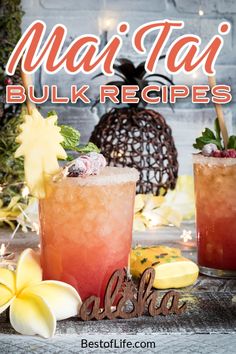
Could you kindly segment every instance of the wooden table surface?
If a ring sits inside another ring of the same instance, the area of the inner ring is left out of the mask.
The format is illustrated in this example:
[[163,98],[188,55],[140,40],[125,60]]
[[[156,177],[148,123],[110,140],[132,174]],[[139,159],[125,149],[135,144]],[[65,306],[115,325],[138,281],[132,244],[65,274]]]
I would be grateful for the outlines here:
[[[154,318],[145,316],[128,320],[112,320],[83,322],[75,318],[58,322],[56,334],[54,338],[46,340],[36,336],[25,336],[16,334],[9,324],[5,313],[0,316],[0,353],[110,353],[165,353],[228,353],[236,353],[236,280],[212,278],[200,275],[197,282],[192,286],[179,290],[181,294],[181,299],[186,301],[188,305],[187,311],[183,315],[158,316]],[[185,243],[180,239],[181,229],[167,227],[141,233],[134,233],[133,244],[151,245],[156,244],[163,244],[181,248],[184,255],[196,261],[196,249],[195,240]],[[135,342],[155,342],[155,348],[143,349],[121,349],[81,348],[83,338],[92,341],[108,341],[116,339],[118,344],[122,340],[130,340],[135,346]],[[11,245],[12,251],[19,252],[27,247],[37,248],[39,241],[35,234],[18,232]],[[0,242],[7,242],[10,235],[9,230],[0,228]],[[194,224],[185,224],[182,229],[191,230],[194,236]]]

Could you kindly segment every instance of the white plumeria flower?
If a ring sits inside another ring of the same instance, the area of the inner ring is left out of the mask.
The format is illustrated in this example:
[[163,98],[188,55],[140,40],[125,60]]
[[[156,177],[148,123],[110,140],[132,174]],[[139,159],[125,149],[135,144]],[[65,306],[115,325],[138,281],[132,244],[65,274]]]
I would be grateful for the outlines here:
[[56,328],[56,320],[62,320],[74,316],[78,314],[81,306],[81,298],[75,289],[71,286],[63,282],[50,280],[46,281],[42,281],[42,269],[40,265],[39,255],[31,249],[26,249],[20,256],[17,265],[16,271],[14,272],[8,269],[0,268],[0,314],[10,306],[10,321],[13,328],[18,332],[25,335],[33,335],[37,334],[43,337],[48,338],[54,335]]

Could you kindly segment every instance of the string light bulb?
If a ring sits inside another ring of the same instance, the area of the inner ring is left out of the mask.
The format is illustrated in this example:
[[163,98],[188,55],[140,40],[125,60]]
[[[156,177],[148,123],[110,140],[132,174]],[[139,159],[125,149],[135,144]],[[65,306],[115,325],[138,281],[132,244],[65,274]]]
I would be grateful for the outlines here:
[[32,222],[32,230],[34,233],[35,231],[38,236],[39,234],[39,224],[35,222]]
[[29,194],[29,188],[26,186],[24,186],[21,191],[21,194],[23,198],[26,198]]
[[199,16],[204,16],[204,12],[200,7],[198,14],[199,12]]
[[106,32],[111,31],[115,28],[116,24],[116,19],[108,14],[104,14],[104,15],[98,18],[98,24],[99,30],[102,34],[105,30]]
[[0,257],[3,257],[5,253],[6,249],[6,247],[4,243],[2,243],[0,249]]

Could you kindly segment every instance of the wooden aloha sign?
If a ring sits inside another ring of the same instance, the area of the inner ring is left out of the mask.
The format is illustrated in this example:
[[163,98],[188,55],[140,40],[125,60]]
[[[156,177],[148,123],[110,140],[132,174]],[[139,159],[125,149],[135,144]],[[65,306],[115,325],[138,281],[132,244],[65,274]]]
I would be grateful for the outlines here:
[[106,318],[110,319],[121,318],[126,319],[140,316],[144,314],[147,305],[148,313],[151,316],[174,314],[181,314],[186,308],[186,303],[180,304],[179,305],[180,295],[177,291],[170,291],[166,293],[161,297],[159,305],[157,304],[159,295],[158,291],[152,289],[155,276],[155,270],[152,268],[147,268],[143,273],[139,283],[139,284],[137,289],[132,281],[128,276],[125,269],[116,270],[113,274],[108,282],[103,303],[104,304],[103,308],[100,308],[100,298],[95,296],[91,296],[84,301],[81,307],[80,314],[81,319],[85,321],[92,320],[92,319],[101,320]]

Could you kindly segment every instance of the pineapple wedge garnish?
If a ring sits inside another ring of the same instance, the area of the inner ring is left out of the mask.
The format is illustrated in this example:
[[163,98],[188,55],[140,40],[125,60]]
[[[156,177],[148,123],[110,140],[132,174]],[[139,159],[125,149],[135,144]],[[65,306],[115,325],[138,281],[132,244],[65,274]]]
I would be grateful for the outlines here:
[[25,179],[32,195],[38,198],[45,198],[45,185],[47,178],[59,171],[60,170],[57,158],[64,159],[68,156],[60,143],[64,140],[62,135],[60,133],[60,128],[56,124],[58,116],[54,115],[44,119],[37,109],[33,108],[30,115],[24,115],[24,122],[20,127],[21,133],[17,136],[16,140],[20,145],[15,153],[15,157],[24,156],[24,163]]

